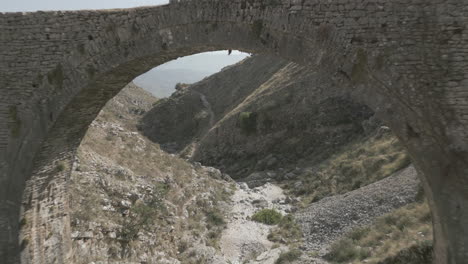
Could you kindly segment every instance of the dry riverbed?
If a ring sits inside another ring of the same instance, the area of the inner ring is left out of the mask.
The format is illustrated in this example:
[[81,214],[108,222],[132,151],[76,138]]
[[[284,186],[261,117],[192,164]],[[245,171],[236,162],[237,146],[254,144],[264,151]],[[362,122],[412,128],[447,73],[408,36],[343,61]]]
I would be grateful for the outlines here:
[[267,239],[269,232],[274,227],[250,220],[250,217],[256,212],[262,209],[267,208],[275,209],[285,215],[290,211],[291,207],[286,201],[287,199],[282,190],[279,186],[269,183],[259,187],[251,189],[245,183],[241,183],[233,195],[231,205],[231,209],[227,216],[227,227],[223,232],[220,241],[221,254],[222,254],[226,263],[238,264],[242,263],[257,264],[273,264],[282,252],[287,251],[288,247],[282,246],[278,247],[272,242]]

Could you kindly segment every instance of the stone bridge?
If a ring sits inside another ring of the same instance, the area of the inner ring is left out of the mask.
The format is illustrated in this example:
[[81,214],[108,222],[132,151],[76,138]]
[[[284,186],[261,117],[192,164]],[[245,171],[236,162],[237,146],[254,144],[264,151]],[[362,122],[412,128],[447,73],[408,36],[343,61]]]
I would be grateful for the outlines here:
[[435,264],[467,263],[468,253],[468,3],[463,0],[187,0],[173,2],[169,5],[129,9],[92,11],[16,13],[0,13],[0,263],[70,263],[71,245],[68,209],[67,184],[75,152],[89,125],[106,102],[135,77],[158,65],[179,57],[206,51],[236,49],[252,53],[269,53],[310,67],[321,73],[319,82],[333,82],[351,87],[349,92],[372,107],[405,144],[423,180],[433,213],[435,238]]

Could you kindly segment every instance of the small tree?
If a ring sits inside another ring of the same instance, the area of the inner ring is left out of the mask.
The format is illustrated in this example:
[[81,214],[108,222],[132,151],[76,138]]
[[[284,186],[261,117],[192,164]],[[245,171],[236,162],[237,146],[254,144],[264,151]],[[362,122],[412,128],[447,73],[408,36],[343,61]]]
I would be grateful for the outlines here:
[[121,251],[122,258],[127,256],[130,242],[136,240],[140,231],[146,231],[151,232],[156,220],[160,216],[165,213],[167,209],[164,204],[164,197],[167,193],[169,187],[166,183],[163,187],[159,184],[155,186],[152,193],[145,201],[139,200],[130,208],[127,217],[122,218],[121,229],[119,237],[122,247],[122,253]]

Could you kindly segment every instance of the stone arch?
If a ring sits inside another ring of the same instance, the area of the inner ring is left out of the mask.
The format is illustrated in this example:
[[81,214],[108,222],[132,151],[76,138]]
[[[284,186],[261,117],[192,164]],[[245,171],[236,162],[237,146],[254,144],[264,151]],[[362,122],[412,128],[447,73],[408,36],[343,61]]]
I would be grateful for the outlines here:
[[[351,92],[371,106],[392,128],[408,148],[418,169],[423,173],[434,216],[436,263],[459,263],[468,257],[465,248],[468,243],[468,207],[466,170],[468,162],[467,109],[459,97],[467,96],[466,77],[463,70],[468,61],[458,52],[468,41],[463,25],[467,24],[466,4],[461,0],[453,0],[450,4],[436,5],[436,0],[426,4],[416,0],[403,4],[398,1],[328,1],[192,0],[175,2],[171,5],[123,10],[0,14],[1,36],[0,84],[8,89],[2,89],[0,120],[8,125],[0,127],[1,205],[6,213],[0,216],[1,247],[0,258],[6,262],[41,263],[66,263],[70,253],[66,184],[75,151],[88,126],[106,102],[135,77],[155,66],[178,57],[205,51],[224,49],[237,49],[254,53],[272,53],[295,62],[313,67],[324,77],[318,81],[351,84]],[[18,221],[21,203],[22,219]],[[20,242],[16,239],[21,228]]]

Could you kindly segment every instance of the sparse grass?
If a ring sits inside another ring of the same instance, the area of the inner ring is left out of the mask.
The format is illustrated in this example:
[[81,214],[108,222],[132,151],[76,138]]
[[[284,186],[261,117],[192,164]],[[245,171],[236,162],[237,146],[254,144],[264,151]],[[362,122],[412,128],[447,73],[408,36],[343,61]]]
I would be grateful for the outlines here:
[[295,195],[305,196],[303,200],[305,205],[331,195],[342,194],[359,188],[387,177],[410,164],[410,159],[403,147],[393,135],[389,133],[377,134],[365,139],[361,139],[349,145],[323,163],[313,172],[309,171],[300,176],[303,183],[299,189],[290,188]]
[[299,259],[302,254],[303,253],[299,250],[297,249],[293,249],[289,251],[281,254],[277,260],[276,259],[275,264],[287,264]]
[[343,238],[333,244],[327,258],[334,263],[361,263],[363,259],[367,259],[367,263],[377,263],[389,257],[396,255],[402,250],[422,244],[426,244],[432,242],[432,227],[430,213],[427,203],[419,202],[405,206],[377,219],[374,225],[367,227],[356,228],[350,232]]
[[221,230],[217,229],[212,231],[211,231],[207,233],[206,238],[206,245],[217,249],[219,248],[219,246],[218,242],[220,238],[221,234]]
[[[135,93],[123,90],[133,94],[127,97],[118,96],[110,101],[96,119],[96,126],[91,126],[83,140],[78,151],[78,157],[80,161],[80,171],[73,171],[70,188],[72,208],[72,229],[77,230],[87,230],[88,224],[92,222],[117,233],[117,238],[104,237],[107,246],[116,248],[112,254],[117,258],[124,258],[124,262],[129,261],[143,250],[150,247],[152,251],[167,252],[168,256],[188,260],[181,263],[207,263],[203,256],[193,255],[192,243],[205,243],[216,248],[224,225],[223,213],[218,205],[219,201],[227,201],[236,187],[232,184],[228,185],[222,181],[211,178],[204,168],[199,168],[176,156],[170,155],[161,150],[158,144],[151,142],[140,134],[136,134],[136,119],[132,111],[127,111],[128,103],[132,104]],[[146,93],[135,91],[141,94],[142,101],[147,102],[150,108],[153,101],[145,99]],[[122,200],[128,200],[132,203],[129,208],[120,205]],[[103,256],[90,255],[88,262],[96,261]],[[114,129],[108,124],[115,124],[123,128],[123,131]],[[114,136],[106,138],[110,131],[117,132]],[[156,206],[150,202],[154,198],[154,202],[162,206]],[[188,211],[187,219],[181,216]],[[119,169],[115,169],[114,164],[118,164]],[[174,218],[168,217],[169,212]]]
[[66,166],[64,162],[59,162],[56,166],[56,170],[57,172],[61,172],[65,170],[66,168]]
[[281,220],[283,217],[281,213],[273,209],[262,209],[254,214],[251,218],[254,221],[269,225],[274,225],[279,224]]
[[293,216],[288,214],[281,219],[277,227],[271,229],[267,239],[273,242],[281,242],[290,245],[300,241],[302,237],[302,232],[300,227],[295,221]]
[[206,213],[206,216],[207,222],[209,226],[221,226],[225,225],[224,217],[219,211],[215,210],[211,210]]
[[329,253],[326,258],[327,260],[339,263],[344,263],[350,260],[363,260],[370,256],[370,250],[362,248],[360,246],[356,246],[353,240],[349,238],[345,238],[338,241],[332,245]]

